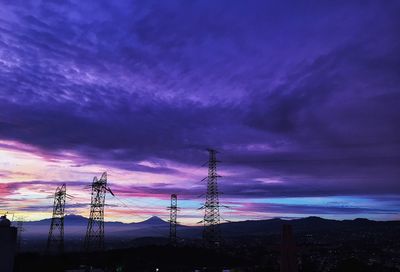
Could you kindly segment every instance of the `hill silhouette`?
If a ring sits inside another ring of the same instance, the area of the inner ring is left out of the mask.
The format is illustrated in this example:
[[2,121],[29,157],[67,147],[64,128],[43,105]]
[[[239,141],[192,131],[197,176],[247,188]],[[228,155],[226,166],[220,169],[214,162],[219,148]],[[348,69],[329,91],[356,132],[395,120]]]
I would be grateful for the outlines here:
[[[371,228],[378,230],[396,227],[400,227],[400,221],[376,221],[359,218],[352,220],[334,220],[317,217],[309,217],[305,218],[295,219],[290,220],[277,218],[264,220],[251,220],[225,223],[221,224],[221,230],[224,236],[230,237],[247,235],[258,236],[269,234],[279,233],[282,225],[290,223],[296,232],[329,232],[333,230],[340,231],[365,230]],[[153,237],[167,236],[170,224],[157,216],[153,216],[143,221],[139,222],[125,223],[116,221],[112,222],[106,221],[105,226],[106,233],[108,237],[124,236],[134,238],[155,236]],[[81,236],[85,234],[88,219],[86,217],[71,214],[66,216],[64,221],[66,238],[74,236]],[[31,234],[37,236],[47,235],[50,225],[51,219],[42,219],[44,220],[24,222],[25,231],[24,235],[28,238]],[[190,226],[178,225],[179,236],[187,238],[198,238],[201,236],[202,226]]]

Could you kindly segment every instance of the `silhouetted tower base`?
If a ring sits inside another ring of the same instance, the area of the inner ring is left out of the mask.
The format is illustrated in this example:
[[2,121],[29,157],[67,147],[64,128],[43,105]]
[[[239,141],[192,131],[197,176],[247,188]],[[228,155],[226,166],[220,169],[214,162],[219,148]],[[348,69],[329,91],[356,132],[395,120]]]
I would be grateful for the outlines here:
[[87,251],[102,251],[104,248],[104,207],[106,192],[109,191],[113,195],[114,195],[109,187],[107,187],[107,174],[105,171],[100,178],[94,177],[91,187],[92,189],[91,198],[90,215],[89,217],[85,239],[84,244],[84,249]]
[[220,206],[219,199],[219,194],[217,181],[218,177],[220,177],[217,173],[217,162],[216,155],[217,151],[212,149],[208,149],[209,155],[208,170],[206,199],[205,203],[203,207],[205,211],[204,218],[202,222],[204,223],[203,238],[205,245],[211,247],[218,247],[221,243],[221,235],[219,226],[220,222],[220,215],[219,210]]
[[170,221],[169,219],[170,227],[170,232],[169,236],[170,240],[170,244],[175,246],[176,244],[177,246],[177,233],[176,229],[177,225],[177,213],[178,209],[177,202],[177,196],[176,194],[172,194],[171,197],[171,204],[168,208],[169,211],[170,209]]
[[62,184],[62,186],[57,188],[54,197],[53,213],[49,232],[48,236],[47,247],[47,252],[52,253],[62,253],[64,250],[64,215],[66,196],[66,184]]
[[23,238],[22,236],[22,232],[24,232],[23,222],[21,218],[19,219],[18,219],[16,227],[17,227],[17,252],[20,253],[22,248],[22,242]]
[[20,269],[14,269],[14,260],[16,248],[17,238],[17,228],[11,226],[11,222],[7,218],[6,215],[0,216],[0,272],[12,272]]
[[281,272],[298,272],[298,265],[296,252],[296,248],[291,225],[283,225],[282,228],[281,254],[280,271]]

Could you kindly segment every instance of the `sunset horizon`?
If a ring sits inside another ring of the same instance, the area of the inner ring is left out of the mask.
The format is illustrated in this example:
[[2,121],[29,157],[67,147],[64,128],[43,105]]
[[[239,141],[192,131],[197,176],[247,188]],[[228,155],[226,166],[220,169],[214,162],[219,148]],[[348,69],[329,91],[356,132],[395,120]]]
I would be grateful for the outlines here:
[[[0,239],[10,239],[0,249],[10,266],[7,272],[28,271],[37,264],[38,271],[177,271],[384,272],[400,271],[400,140],[400,1],[352,0],[327,1],[259,0],[250,1],[170,0],[2,0],[0,8]],[[173,256],[180,256],[182,261],[174,261]]]

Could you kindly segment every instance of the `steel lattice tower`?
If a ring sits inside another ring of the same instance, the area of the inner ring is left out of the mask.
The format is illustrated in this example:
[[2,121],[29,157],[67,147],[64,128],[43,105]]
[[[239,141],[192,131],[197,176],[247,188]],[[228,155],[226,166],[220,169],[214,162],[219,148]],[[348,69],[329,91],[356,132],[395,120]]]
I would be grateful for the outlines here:
[[23,222],[23,218],[19,218],[16,225],[17,229],[17,252],[21,252],[22,242],[22,232],[24,232]]
[[94,177],[91,187],[92,190],[91,195],[91,199],[90,214],[87,227],[86,234],[84,242],[84,247],[86,251],[99,250],[104,250],[104,207],[106,192],[109,191],[113,195],[112,191],[107,187],[107,174],[105,171],[100,178]]
[[53,251],[57,251],[60,253],[62,253],[64,249],[64,218],[65,214],[64,212],[65,208],[66,196],[67,196],[66,191],[66,184],[62,184],[62,186],[57,188],[55,192],[54,199],[53,212],[50,229],[49,231],[47,245],[47,252]]
[[220,177],[217,173],[217,162],[216,155],[217,151],[212,149],[208,149],[209,155],[208,167],[207,188],[206,199],[204,207],[205,211],[203,222],[204,223],[203,238],[207,246],[219,246],[221,241],[220,228],[219,230],[220,219],[220,215],[219,210],[220,206],[219,199],[219,194],[217,181],[218,177]]
[[171,197],[171,204],[168,208],[169,211],[170,209],[170,218],[169,223],[170,221],[170,235],[169,233],[170,240],[170,244],[175,245],[177,244],[176,225],[177,227],[177,213],[178,209],[177,202],[177,196],[176,194],[172,194]]

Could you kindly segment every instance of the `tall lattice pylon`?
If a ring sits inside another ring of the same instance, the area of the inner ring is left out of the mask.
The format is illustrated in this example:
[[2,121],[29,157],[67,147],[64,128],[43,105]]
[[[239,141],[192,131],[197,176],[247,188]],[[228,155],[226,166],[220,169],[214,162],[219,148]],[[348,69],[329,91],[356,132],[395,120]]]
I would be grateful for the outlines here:
[[207,188],[206,199],[205,203],[203,207],[205,211],[204,218],[202,222],[204,223],[203,238],[206,245],[212,247],[219,246],[221,241],[221,235],[219,227],[220,221],[220,214],[219,210],[220,206],[219,199],[219,195],[217,179],[220,177],[217,173],[217,163],[219,162],[216,158],[217,151],[212,149],[208,149],[209,155],[208,167]]
[[177,233],[176,229],[177,225],[177,215],[178,209],[177,196],[176,194],[172,194],[171,197],[171,203],[168,209],[170,212],[170,221],[169,219],[170,226],[170,234],[169,232],[170,244],[172,245],[176,245],[177,243]]
[[91,195],[91,199],[90,214],[87,227],[86,234],[84,242],[84,249],[87,251],[100,251],[104,249],[104,208],[106,193],[107,191],[114,195],[109,187],[107,187],[107,174],[105,171],[100,178],[94,177],[91,187],[92,191]]
[[62,186],[57,188],[54,196],[53,213],[49,232],[48,236],[47,247],[47,252],[55,252],[62,253],[64,250],[64,224],[65,208],[66,196],[67,198],[66,189],[66,184],[62,184]]
[[23,238],[22,234],[25,230],[23,226],[24,221],[24,217],[19,217],[16,222],[17,232],[17,252],[20,253],[21,251],[23,242]]

